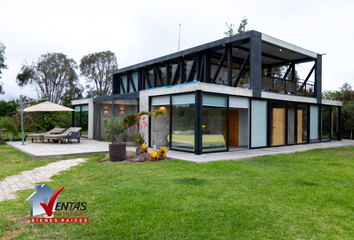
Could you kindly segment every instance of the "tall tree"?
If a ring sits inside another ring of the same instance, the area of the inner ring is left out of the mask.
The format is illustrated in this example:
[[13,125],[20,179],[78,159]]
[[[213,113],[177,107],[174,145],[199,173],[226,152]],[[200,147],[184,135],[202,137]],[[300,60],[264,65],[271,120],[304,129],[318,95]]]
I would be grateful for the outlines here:
[[81,59],[80,66],[81,75],[85,77],[87,84],[88,92],[88,96],[93,97],[100,97],[110,95],[112,91],[112,72],[118,69],[118,66],[115,54],[110,51],[105,51],[86,55]]
[[17,84],[21,87],[28,85],[30,85],[36,89],[39,98],[48,97],[48,100],[55,103],[62,103],[62,97],[72,90],[73,86],[79,87],[79,80],[75,70],[77,66],[76,62],[72,59],[61,53],[48,53],[40,56],[37,61],[33,61],[31,65],[24,64],[21,69],[17,76],[16,80]]
[[342,101],[342,125],[343,137],[348,137],[348,135],[351,140],[353,138],[354,122],[354,91],[349,83],[345,82],[339,91],[333,90],[335,91],[328,90],[330,91],[323,91],[322,96],[324,99],[337,100]]
[[[1,80],[2,69],[7,69],[7,65],[5,63],[5,58],[4,53],[5,55],[5,48],[6,48],[0,41],[0,78]],[[0,94],[4,94],[3,88],[3,84],[1,81],[0,83]]]
[[228,29],[225,33],[224,31],[225,38],[229,37],[242,33],[246,32],[246,26],[248,23],[248,21],[245,15],[243,19],[242,19],[238,29],[237,32],[232,28],[236,25],[231,24],[233,23],[228,24],[226,21],[226,25]]

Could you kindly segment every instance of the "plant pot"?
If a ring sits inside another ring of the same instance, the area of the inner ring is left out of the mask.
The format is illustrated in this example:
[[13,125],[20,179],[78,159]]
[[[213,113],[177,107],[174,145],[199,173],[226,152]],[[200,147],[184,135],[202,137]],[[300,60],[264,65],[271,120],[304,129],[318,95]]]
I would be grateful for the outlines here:
[[140,148],[136,148],[136,156],[140,156]]
[[114,144],[109,144],[109,156],[111,161],[123,161],[125,159],[126,155],[126,144],[124,143],[112,143]]

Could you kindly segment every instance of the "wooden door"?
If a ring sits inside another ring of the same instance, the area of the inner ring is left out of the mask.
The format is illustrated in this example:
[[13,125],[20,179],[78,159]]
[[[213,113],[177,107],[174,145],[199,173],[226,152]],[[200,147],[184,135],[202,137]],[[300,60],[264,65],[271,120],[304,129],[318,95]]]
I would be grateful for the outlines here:
[[297,117],[297,143],[302,143],[302,139],[303,125],[303,112],[302,110],[298,110]]
[[229,110],[229,146],[239,146],[239,110],[237,109],[235,110]]
[[285,145],[285,109],[283,108],[273,108],[273,127],[272,144],[273,146],[278,145]]

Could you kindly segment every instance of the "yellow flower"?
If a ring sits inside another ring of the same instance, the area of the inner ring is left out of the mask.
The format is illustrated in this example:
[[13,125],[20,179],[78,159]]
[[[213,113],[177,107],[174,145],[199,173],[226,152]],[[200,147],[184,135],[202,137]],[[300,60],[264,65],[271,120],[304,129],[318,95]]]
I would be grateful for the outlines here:
[[154,151],[150,151],[149,153],[152,158],[156,158],[157,157],[157,153]]

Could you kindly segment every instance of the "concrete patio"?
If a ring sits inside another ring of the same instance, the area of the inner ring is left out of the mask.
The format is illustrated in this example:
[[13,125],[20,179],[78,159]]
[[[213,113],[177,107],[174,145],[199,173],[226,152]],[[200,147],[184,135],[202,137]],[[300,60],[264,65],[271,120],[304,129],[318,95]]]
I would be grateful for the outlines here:
[[[266,155],[284,154],[305,151],[313,149],[326,148],[330,148],[346,146],[354,146],[354,140],[343,140],[341,141],[335,141],[319,143],[277,147],[247,150],[213,153],[209,153],[201,155],[197,155],[191,153],[169,150],[166,156],[173,159],[177,159],[199,163],[224,160],[237,160],[249,158]],[[6,143],[34,158],[49,158],[67,156],[79,156],[100,153],[108,153],[109,146],[109,142],[106,142],[83,139],[80,144],[73,143],[61,144],[55,143],[25,142],[25,145],[22,145],[22,142],[8,142]],[[127,146],[127,151],[131,152],[135,152],[135,148],[132,146]]]

